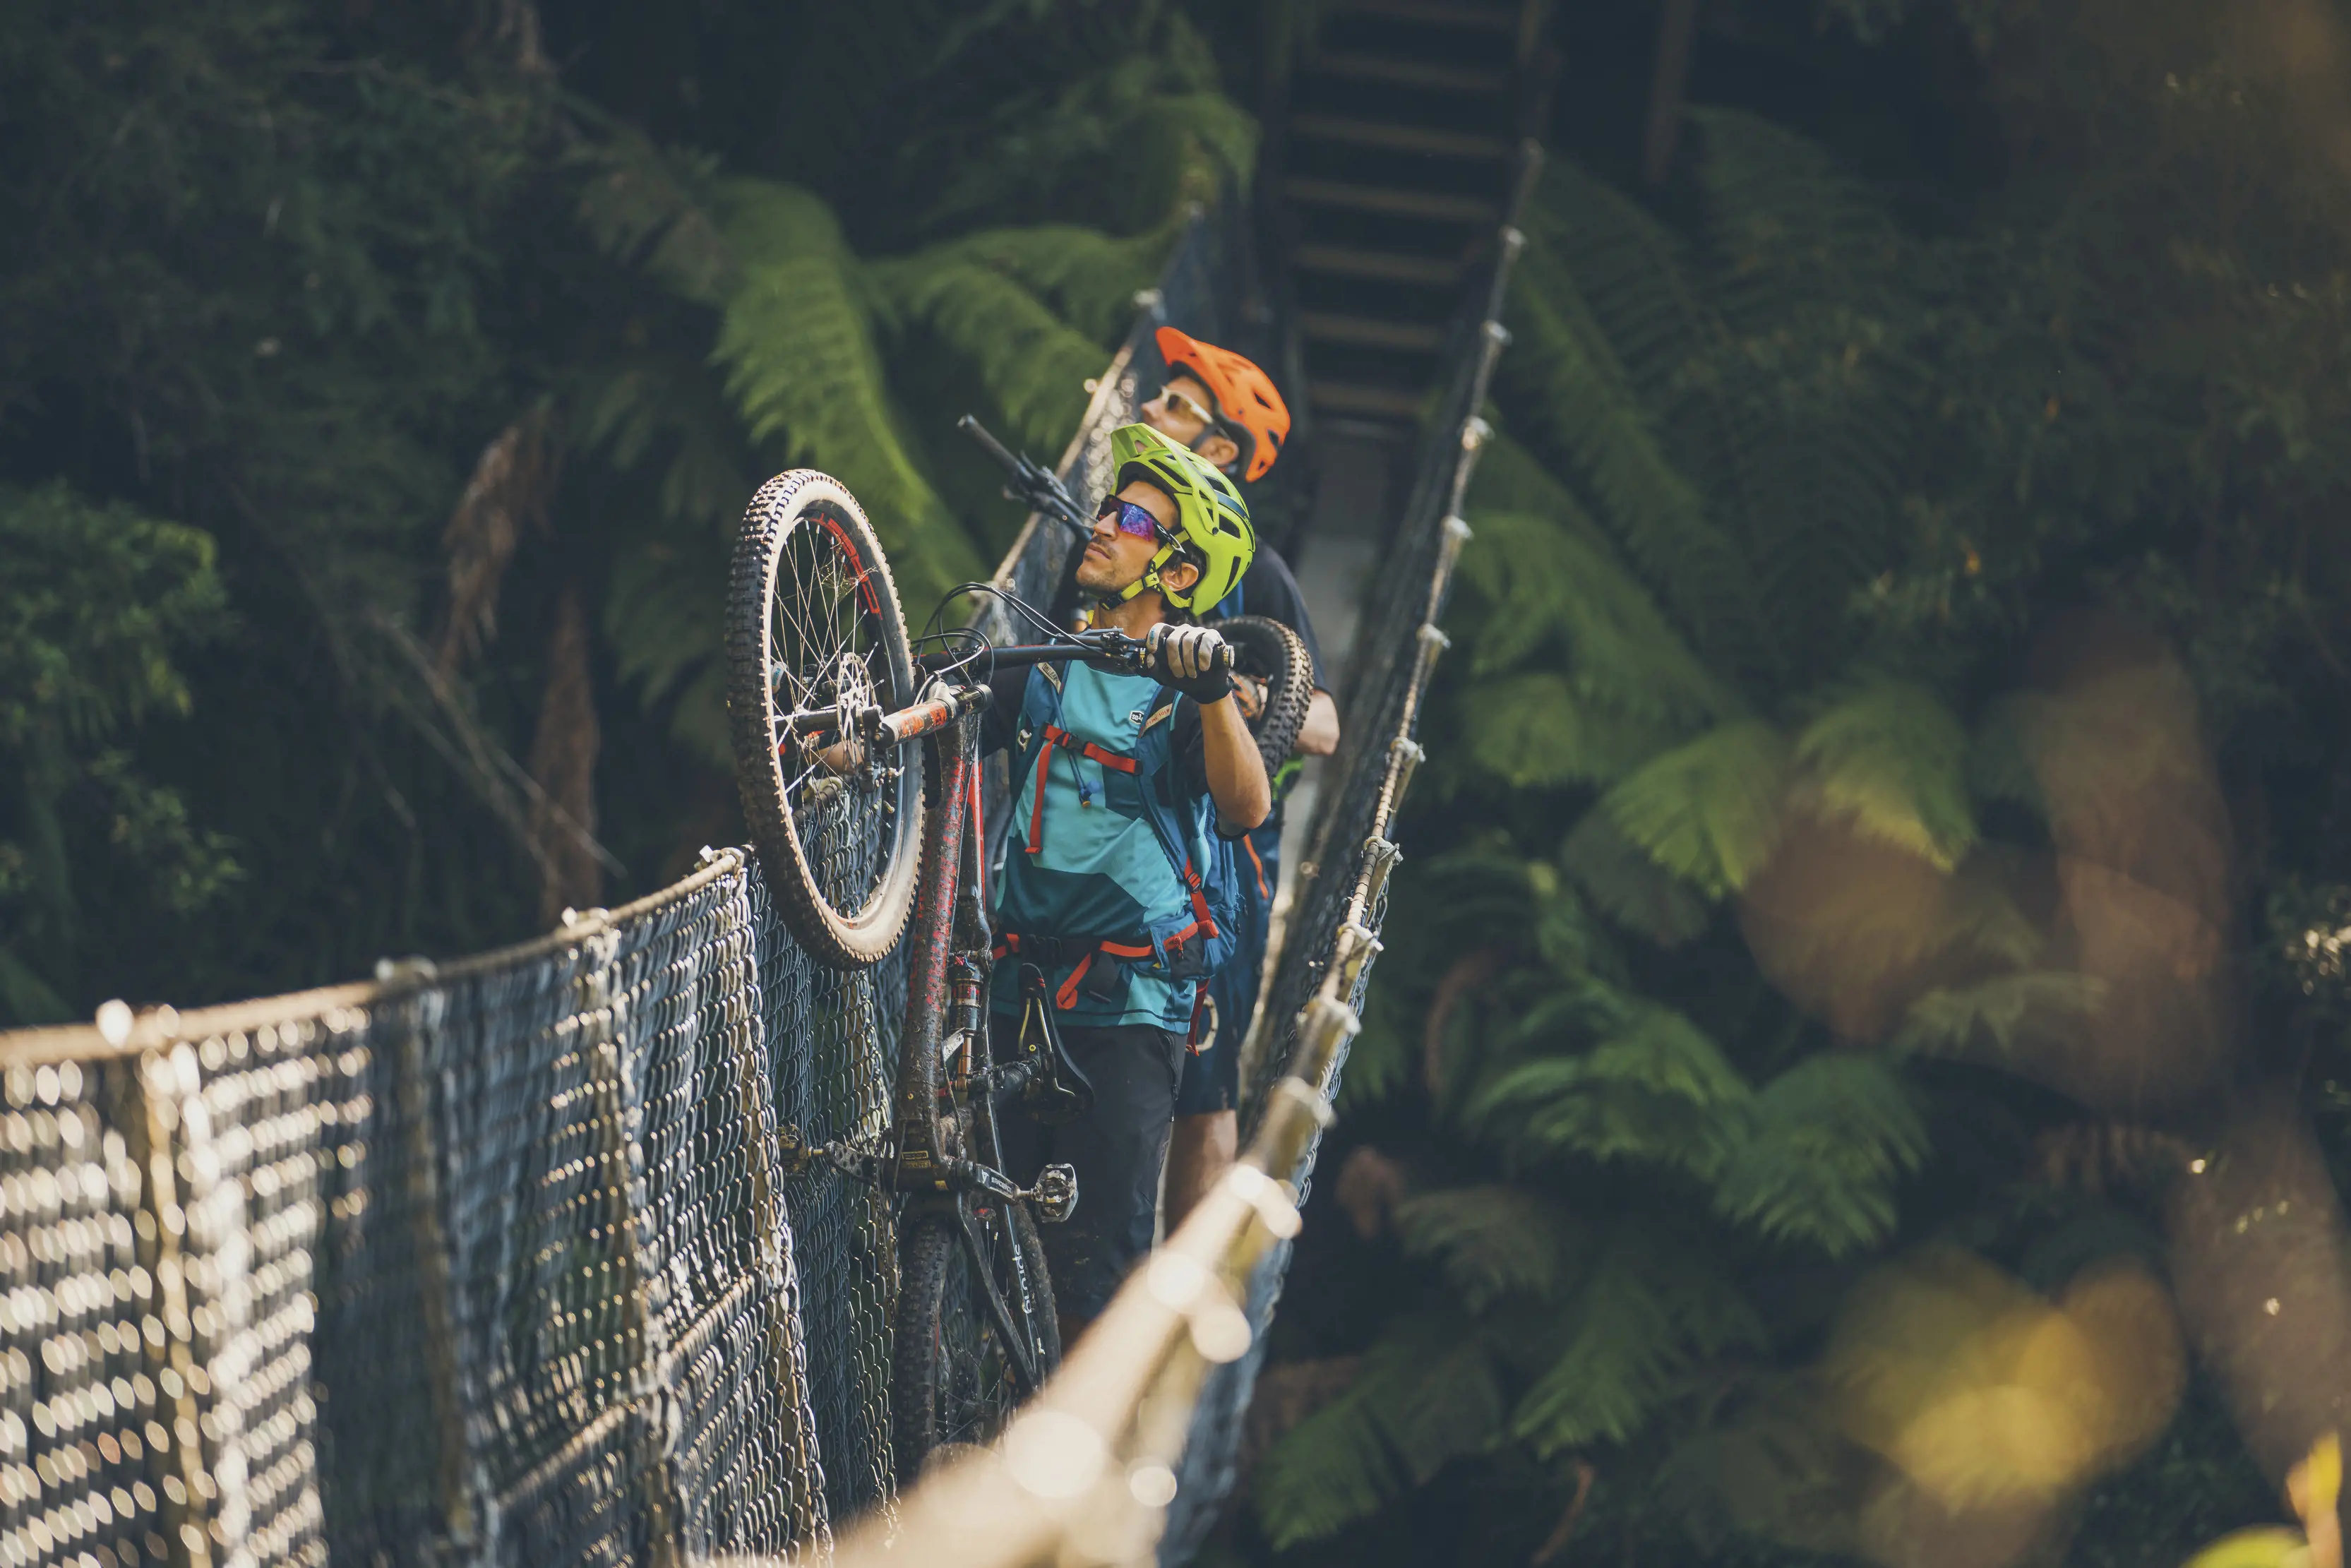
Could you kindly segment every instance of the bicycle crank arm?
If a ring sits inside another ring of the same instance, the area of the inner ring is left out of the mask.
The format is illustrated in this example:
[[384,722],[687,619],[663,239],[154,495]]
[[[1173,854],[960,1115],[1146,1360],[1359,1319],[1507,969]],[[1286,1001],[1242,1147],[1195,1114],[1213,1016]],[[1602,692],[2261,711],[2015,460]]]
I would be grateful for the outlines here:
[[[984,1192],[1008,1201],[1035,1204],[1040,1222],[1058,1223],[1065,1220],[1076,1207],[1079,1192],[1075,1167],[1062,1162],[1045,1166],[1033,1186],[1023,1187],[1003,1173],[985,1164],[956,1155],[940,1156],[935,1165],[919,1167],[902,1165],[900,1186],[915,1190]],[[926,1177],[913,1173],[920,1171],[935,1172]]]
[[848,1178],[886,1188],[894,1162],[890,1155],[864,1150],[837,1140],[815,1146],[802,1142],[797,1128],[788,1124],[780,1131],[778,1154],[783,1175],[789,1178],[802,1175],[820,1163],[827,1164]]

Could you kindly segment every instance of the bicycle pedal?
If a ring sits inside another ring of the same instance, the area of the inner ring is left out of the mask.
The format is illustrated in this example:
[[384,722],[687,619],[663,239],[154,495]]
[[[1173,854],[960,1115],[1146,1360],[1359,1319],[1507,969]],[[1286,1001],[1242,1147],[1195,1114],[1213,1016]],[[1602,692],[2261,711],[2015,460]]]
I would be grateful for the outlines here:
[[1042,1223],[1054,1224],[1065,1222],[1074,1211],[1079,1197],[1077,1176],[1073,1166],[1066,1163],[1048,1164],[1040,1173],[1034,1187],[1038,1217]]

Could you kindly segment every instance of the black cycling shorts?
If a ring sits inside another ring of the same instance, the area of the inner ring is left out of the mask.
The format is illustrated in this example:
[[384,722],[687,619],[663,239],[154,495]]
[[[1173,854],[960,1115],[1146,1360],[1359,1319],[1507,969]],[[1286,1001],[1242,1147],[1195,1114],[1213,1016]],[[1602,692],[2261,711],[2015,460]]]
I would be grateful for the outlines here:
[[[1063,1161],[1076,1167],[1079,1203],[1069,1221],[1040,1227],[1059,1312],[1065,1317],[1087,1321],[1102,1312],[1130,1270],[1150,1250],[1155,1233],[1159,1185],[1173,1119],[1176,1085],[1186,1042],[1182,1032],[1144,1025],[1063,1028],[1066,1049],[1094,1087],[1095,1103],[1084,1116],[1057,1126],[1040,1126],[1017,1106],[1008,1107],[1000,1124],[1008,1174],[1028,1186],[1046,1162]],[[999,1013],[993,1027],[1008,1037],[1015,1020]]]

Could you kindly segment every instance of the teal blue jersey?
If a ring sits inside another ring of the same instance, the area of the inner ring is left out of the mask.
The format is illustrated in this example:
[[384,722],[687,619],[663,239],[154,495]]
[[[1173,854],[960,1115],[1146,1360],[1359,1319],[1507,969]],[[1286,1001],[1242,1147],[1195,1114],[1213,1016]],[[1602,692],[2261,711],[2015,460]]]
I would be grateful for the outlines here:
[[1200,949],[1205,904],[1171,854],[1164,827],[1154,825],[1144,791],[1158,791],[1162,821],[1178,822],[1189,865],[1212,863],[1213,808],[1206,788],[1198,710],[1148,677],[1101,671],[1075,662],[1036,666],[1022,682],[1002,681],[987,725],[989,747],[1008,747],[1017,758],[1004,865],[992,894],[997,929],[1014,937],[996,967],[992,1006],[999,1012],[1018,1012],[1019,936],[1030,938],[1030,958],[1040,958],[1064,1024],[1088,1027],[1134,1024],[1188,1030],[1200,979],[1199,965],[1186,963],[1186,948]]

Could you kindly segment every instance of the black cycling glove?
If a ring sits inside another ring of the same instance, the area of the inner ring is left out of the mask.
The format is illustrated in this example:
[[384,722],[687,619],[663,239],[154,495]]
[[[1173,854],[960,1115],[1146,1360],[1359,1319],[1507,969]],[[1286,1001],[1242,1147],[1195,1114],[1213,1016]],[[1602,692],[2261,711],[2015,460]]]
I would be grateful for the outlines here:
[[1231,695],[1232,650],[1217,632],[1206,626],[1161,623],[1150,629],[1146,641],[1152,674],[1177,692],[1205,705]]

